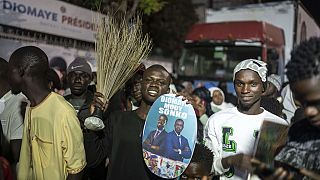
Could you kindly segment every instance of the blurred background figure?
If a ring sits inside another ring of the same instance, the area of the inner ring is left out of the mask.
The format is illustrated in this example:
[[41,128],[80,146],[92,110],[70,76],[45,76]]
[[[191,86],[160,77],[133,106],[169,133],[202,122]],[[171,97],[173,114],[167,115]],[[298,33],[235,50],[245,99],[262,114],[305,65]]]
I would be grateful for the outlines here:
[[283,103],[282,101],[283,107],[283,112],[287,121],[291,123],[291,120],[294,115],[295,112],[300,106],[299,102],[295,100],[295,99],[290,88],[289,84],[287,84],[282,90],[281,95],[283,99]]
[[6,159],[5,154],[4,152],[8,151],[5,149],[9,149],[9,145],[6,143],[5,136],[3,134],[2,127],[0,124],[0,180],[12,180],[14,179],[14,175],[12,174],[10,164],[8,160]]
[[225,102],[233,104],[234,106],[237,105],[237,97],[231,93],[228,92],[227,87],[227,81],[220,81],[218,85],[218,89],[219,88],[223,91],[225,98]]
[[135,74],[126,82],[125,87],[125,95],[126,107],[125,109],[129,111],[134,110],[135,110],[139,107],[142,100],[141,85],[143,74],[146,68],[145,69],[145,65],[141,64],[138,68]]
[[53,57],[49,62],[49,67],[53,69],[57,74],[60,80],[61,86],[61,87],[58,93],[61,95],[63,95],[65,94],[65,90],[68,88],[67,83],[67,77],[66,79],[67,71],[67,64],[64,58],[60,57],[56,56],[58,57]]
[[210,89],[209,87],[210,94],[212,98],[212,101],[210,102],[211,108],[213,112],[214,113],[215,113],[223,109],[234,107],[235,106],[231,103],[229,103],[225,102],[225,98],[224,93],[220,88],[216,87],[211,87]]
[[184,91],[186,95],[191,95],[193,91],[193,85],[191,81],[186,81],[182,82],[182,84],[183,88],[184,86]]
[[10,163],[15,177],[16,175],[16,164],[18,163],[20,154],[21,144],[23,133],[23,123],[26,105],[27,105],[27,101],[25,97],[22,93],[15,95],[11,92],[12,87],[9,84],[8,75],[12,76],[8,72],[8,62],[0,57],[0,111],[1,129],[2,127],[1,133],[6,137],[1,139],[2,143],[8,144],[8,147],[6,149],[3,145],[2,151],[2,155],[6,157],[6,158]]
[[52,92],[56,92],[58,93],[61,89],[61,82],[58,75],[54,70],[50,68],[48,72],[48,84],[49,88]]
[[213,114],[213,112],[210,105],[211,99],[210,93],[208,89],[204,87],[200,87],[195,89],[194,89],[191,96],[192,98],[192,105],[195,111],[197,118],[197,138],[198,142],[202,142],[203,140],[203,134],[204,126],[205,126],[207,122],[209,117]]
[[283,109],[283,106],[279,101],[274,98],[266,97],[262,96],[261,99],[261,104],[260,106],[264,108],[266,110],[280,117],[285,119],[285,116],[283,112],[282,113]]
[[264,94],[264,96],[277,99],[280,103],[282,102],[282,98],[278,98],[281,97],[280,94],[282,84],[281,81],[281,77],[275,74],[272,74],[267,77],[267,88]]

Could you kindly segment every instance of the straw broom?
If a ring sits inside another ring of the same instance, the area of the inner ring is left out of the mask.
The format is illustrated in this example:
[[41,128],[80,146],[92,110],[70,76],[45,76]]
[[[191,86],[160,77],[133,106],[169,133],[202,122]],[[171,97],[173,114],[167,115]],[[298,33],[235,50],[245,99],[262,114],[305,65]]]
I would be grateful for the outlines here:
[[152,44],[150,38],[142,33],[142,20],[138,17],[136,18],[129,23],[124,17],[119,19],[109,15],[104,18],[99,18],[98,22],[96,46],[95,46],[97,65],[97,91],[103,94],[106,99],[110,99],[119,89],[123,87],[128,79],[133,76],[136,70],[140,64],[147,56],[150,53]]

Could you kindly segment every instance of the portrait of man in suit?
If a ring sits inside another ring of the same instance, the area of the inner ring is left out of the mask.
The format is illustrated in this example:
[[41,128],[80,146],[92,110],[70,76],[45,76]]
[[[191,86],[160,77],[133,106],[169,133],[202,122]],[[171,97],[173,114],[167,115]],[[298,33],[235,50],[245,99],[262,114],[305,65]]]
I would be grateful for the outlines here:
[[174,126],[174,130],[167,134],[166,143],[165,157],[166,157],[170,159],[183,162],[183,159],[190,159],[192,154],[188,141],[181,133],[184,127],[184,121],[181,119],[177,119],[175,122]]
[[144,140],[143,144],[143,148],[148,151],[155,154],[160,155],[162,156],[164,151],[165,146],[165,142],[167,134],[164,127],[167,122],[168,118],[165,114],[161,114],[158,119],[157,124],[157,129],[150,132],[146,139]]

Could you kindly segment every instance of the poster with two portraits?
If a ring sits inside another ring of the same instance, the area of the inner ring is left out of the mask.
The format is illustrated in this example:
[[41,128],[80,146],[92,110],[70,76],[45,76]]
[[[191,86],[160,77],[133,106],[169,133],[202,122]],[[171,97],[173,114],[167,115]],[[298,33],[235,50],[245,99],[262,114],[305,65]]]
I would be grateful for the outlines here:
[[188,104],[182,100],[182,97],[178,97],[174,94],[166,94],[159,97],[153,104],[147,116],[144,128],[142,141],[144,161],[151,172],[160,177],[169,179],[179,177],[184,171],[190,162],[195,146],[197,131],[197,119],[193,108],[191,104]]

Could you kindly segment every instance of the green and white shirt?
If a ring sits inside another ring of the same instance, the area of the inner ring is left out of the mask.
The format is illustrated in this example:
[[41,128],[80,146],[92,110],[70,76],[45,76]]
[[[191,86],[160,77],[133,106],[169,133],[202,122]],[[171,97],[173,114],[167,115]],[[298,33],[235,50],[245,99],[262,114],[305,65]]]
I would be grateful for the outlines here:
[[225,175],[219,178],[224,179],[247,179],[248,173],[246,172],[242,172],[236,169],[233,171],[229,171],[229,169],[224,169],[221,163],[222,158],[237,154],[242,153],[249,155],[253,155],[255,141],[261,126],[264,120],[267,120],[278,123],[288,125],[288,122],[281,118],[265,110],[261,113],[257,115],[250,115],[244,114],[238,111],[236,107],[222,110],[214,114],[209,118],[205,128],[205,133],[204,137],[205,143],[212,151],[214,155],[214,159],[212,168],[212,172],[217,175]]

